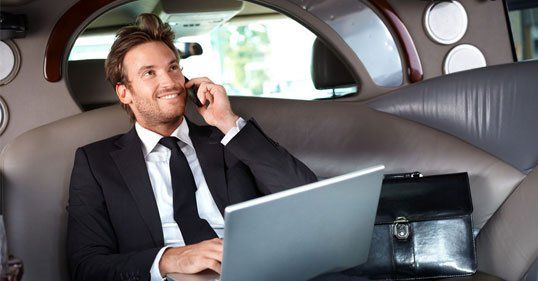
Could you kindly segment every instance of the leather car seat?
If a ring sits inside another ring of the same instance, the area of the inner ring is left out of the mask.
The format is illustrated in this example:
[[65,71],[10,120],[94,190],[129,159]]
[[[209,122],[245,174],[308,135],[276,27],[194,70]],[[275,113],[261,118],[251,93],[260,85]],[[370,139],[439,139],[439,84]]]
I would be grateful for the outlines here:
[[[247,98],[237,98],[232,101],[239,114],[249,112],[258,101],[266,111],[258,111],[257,119],[267,132],[300,158],[320,176],[330,176],[356,168],[356,163],[386,163],[390,173],[399,169],[430,169],[426,171],[446,172],[464,168],[469,171],[475,211],[473,215],[478,236],[477,243],[479,270],[483,272],[472,277],[477,280],[492,280],[492,275],[511,281],[527,280],[533,281],[533,265],[538,255],[538,222],[535,217],[538,212],[538,171],[534,169],[519,169],[498,156],[494,156],[484,148],[478,148],[469,141],[462,141],[457,132],[448,133],[441,128],[434,128],[389,111],[379,99],[370,104],[333,102],[308,102],[308,108],[299,108],[305,104],[299,101],[285,101],[268,99],[252,101]],[[3,193],[3,207],[10,253],[22,259],[25,265],[24,280],[68,280],[65,253],[66,204],[75,149],[86,144],[127,131],[131,125],[128,117],[117,104],[72,116],[31,130],[18,137],[5,148],[0,156],[1,186]],[[524,90],[537,88],[538,61],[527,64],[519,63],[475,70],[424,81],[382,96],[389,98],[411,97],[413,93],[435,93],[457,83],[458,89],[477,91],[477,85],[490,85],[496,81],[500,83],[521,83],[522,85],[513,84],[510,91],[503,91],[505,99],[521,98]],[[269,121],[281,111],[294,113],[298,121],[313,127],[301,128],[308,135],[319,136],[323,133],[332,137],[325,143],[296,134],[290,134],[284,126],[276,126],[283,120]],[[336,139],[330,130],[335,129],[325,116],[341,120],[359,120],[363,122],[343,123],[338,132],[343,135]],[[523,130],[535,131],[536,119],[530,120],[523,118],[519,122]],[[510,113],[502,118],[519,118],[518,108],[508,108]],[[536,99],[528,101],[530,108],[537,108]],[[526,148],[527,154],[535,153],[536,146]],[[521,80],[513,78],[514,72],[520,76],[528,76]],[[492,78],[507,75],[506,81]],[[353,149],[358,147],[364,149],[357,154]],[[488,71],[499,71],[492,77]],[[460,94],[456,90],[446,95]],[[444,109],[451,110],[446,103]],[[533,162],[526,161],[524,167]],[[515,150],[523,148],[511,147]]]
[[[410,121],[416,122],[465,141],[469,146],[479,147],[485,155],[495,155],[498,163],[509,164],[513,168],[503,168],[503,173],[488,174],[483,168],[469,167],[475,211],[474,216],[479,271],[475,276],[449,280],[515,280],[538,281],[538,223],[534,217],[538,212],[538,172],[535,168],[538,163],[538,134],[533,125],[537,119],[538,98],[535,94],[538,82],[534,75],[538,72],[538,61],[515,63],[468,71],[431,79],[399,89],[368,102],[370,108]],[[349,84],[353,81],[350,74],[341,73],[348,71],[339,59],[321,42],[315,42],[313,52],[312,77],[317,88],[331,88]],[[423,158],[430,159],[432,167],[437,166],[436,162],[444,159],[451,162],[440,150],[434,158],[425,146]],[[461,124],[445,116],[436,120],[435,114],[447,111],[449,116],[463,115]],[[477,126],[484,114],[488,114],[488,126]],[[468,159],[478,160],[477,155],[468,155]],[[373,153],[391,153],[387,150],[378,150]],[[399,167],[403,169],[415,169],[418,167]],[[401,138],[396,130],[393,137]],[[380,118],[379,125],[383,126]]]
[[9,252],[22,259],[25,267],[23,280],[69,280],[65,252],[67,214],[66,210],[70,177],[76,148],[89,143],[128,131],[131,125],[127,115],[119,105],[115,105],[75,115],[31,130],[21,135],[4,148],[0,158],[1,182],[3,193],[4,212],[7,234]]

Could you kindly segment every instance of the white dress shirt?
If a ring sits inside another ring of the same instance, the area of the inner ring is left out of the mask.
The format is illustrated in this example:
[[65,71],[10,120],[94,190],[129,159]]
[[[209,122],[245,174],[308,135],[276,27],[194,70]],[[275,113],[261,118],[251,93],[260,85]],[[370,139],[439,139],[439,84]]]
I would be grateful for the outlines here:
[[[185,245],[181,232],[178,225],[174,220],[173,201],[173,195],[169,163],[171,151],[167,148],[158,143],[163,136],[147,129],[136,123],[135,129],[142,143],[142,150],[159,213],[162,225],[165,246],[158,252],[150,271],[152,281],[163,280],[159,268],[159,263],[165,249],[169,247],[176,247]],[[191,140],[189,136],[189,128],[184,118],[179,127],[170,135],[178,138],[180,148],[186,157],[193,175],[197,189],[195,194],[198,211],[200,218],[205,219],[214,230],[219,237],[223,237],[224,224],[224,220],[210,192],[204,176]],[[224,137],[221,141],[224,146],[233,138],[246,123],[245,119],[239,118],[236,122],[236,127],[232,128]]]

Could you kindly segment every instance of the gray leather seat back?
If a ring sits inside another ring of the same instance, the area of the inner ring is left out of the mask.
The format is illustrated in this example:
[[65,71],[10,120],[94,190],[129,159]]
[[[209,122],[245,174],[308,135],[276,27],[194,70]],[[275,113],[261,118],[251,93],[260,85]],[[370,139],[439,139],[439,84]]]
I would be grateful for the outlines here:
[[[488,153],[453,136],[417,123],[371,109],[367,104],[332,101],[286,101],[274,99],[251,99],[238,97],[233,99],[234,110],[241,116],[254,116],[268,134],[303,161],[320,177],[330,177],[343,174],[369,165],[384,164],[386,173],[408,172],[417,170],[429,175],[435,174],[467,171],[469,175],[474,208],[473,217],[474,228],[480,229],[526,175],[516,169]],[[289,118],[274,118],[274,116],[286,116]]]
[[0,157],[1,185],[4,196],[4,215],[7,232],[9,252],[22,259],[25,267],[24,280],[68,280],[65,252],[68,188],[76,148],[89,143],[127,131],[131,126],[127,114],[117,105],[79,114],[32,130],[21,135],[5,148]]
[[369,103],[372,108],[424,124],[456,136],[488,152],[524,172],[528,172],[538,164],[538,132],[533,125],[538,119],[538,96],[535,91],[538,87],[538,60],[493,66],[486,68],[471,70],[424,81],[381,97]]
[[[538,257],[538,225],[536,217],[538,213],[538,175],[535,167],[538,163],[538,131],[535,124],[538,119],[538,96],[536,92],[538,85],[538,61],[529,61],[495,66],[457,73],[425,81],[399,90],[381,97],[369,103],[372,108],[423,124],[455,136],[495,156],[523,172],[529,174],[522,183],[510,195],[510,186],[502,185],[496,192],[478,194],[471,181],[475,206],[474,219],[481,219],[480,213],[485,206],[490,205],[489,211],[493,211],[507,198],[503,204],[486,224],[477,238],[479,265],[479,269],[501,277],[507,280],[520,280]],[[498,194],[503,189],[505,194]]]

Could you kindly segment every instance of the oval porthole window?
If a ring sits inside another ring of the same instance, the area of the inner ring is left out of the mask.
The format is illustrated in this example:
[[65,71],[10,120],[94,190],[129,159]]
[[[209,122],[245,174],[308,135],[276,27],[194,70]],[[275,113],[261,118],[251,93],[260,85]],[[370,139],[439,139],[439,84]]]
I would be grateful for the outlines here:
[[444,73],[447,74],[477,68],[484,67],[487,65],[486,60],[482,52],[476,47],[472,45],[467,44],[463,44],[455,47],[448,53],[445,59],[444,66]]
[[7,106],[3,99],[0,96],[0,135],[3,133],[7,126],[9,115],[8,111]]
[[467,14],[463,6],[457,1],[437,1],[430,4],[427,8],[424,17],[424,27],[428,36],[435,42],[446,45],[456,43],[465,35],[468,25],[468,19]]
[[0,56],[3,60],[0,60],[0,85],[8,84],[16,75],[19,69],[20,65],[20,54],[15,44],[9,40],[4,41],[0,41]]

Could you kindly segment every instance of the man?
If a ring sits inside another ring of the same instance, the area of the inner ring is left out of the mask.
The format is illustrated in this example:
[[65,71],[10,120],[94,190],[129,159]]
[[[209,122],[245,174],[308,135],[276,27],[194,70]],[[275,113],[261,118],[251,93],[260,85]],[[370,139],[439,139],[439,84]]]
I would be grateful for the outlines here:
[[[233,113],[224,88],[205,78],[196,78],[186,83],[181,70],[170,27],[153,14],[141,14],[135,25],[121,29],[118,33],[105,65],[107,79],[114,87],[122,105],[136,123],[128,133],[87,145],[77,150],[71,180],[68,211],[67,255],[73,280],[149,280],[161,280],[168,272],[195,273],[208,269],[221,272],[222,244],[223,213],[225,206],[315,181],[315,175],[302,163],[265,135],[253,120],[245,121]],[[197,95],[203,106],[198,108],[198,112],[210,126],[197,126],[183,117],[187,99],[186,88],[198,87]]]

